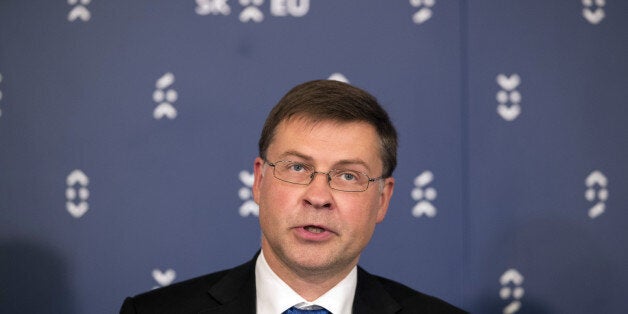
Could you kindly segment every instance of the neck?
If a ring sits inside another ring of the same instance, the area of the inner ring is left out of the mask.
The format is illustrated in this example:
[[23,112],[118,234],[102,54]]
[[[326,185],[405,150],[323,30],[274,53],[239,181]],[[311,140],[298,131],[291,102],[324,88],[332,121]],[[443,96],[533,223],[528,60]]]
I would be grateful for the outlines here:
[[346,277],[357,264],[357,260],[352,264],[347,267],[340,269],[311,269],[303,267],[291,267],[282,261],[274,254],[267,249],[263,249],[262,252],[267,263],[273,272],[293,290],[307,301],[311,302],[317,299],[335,286]]

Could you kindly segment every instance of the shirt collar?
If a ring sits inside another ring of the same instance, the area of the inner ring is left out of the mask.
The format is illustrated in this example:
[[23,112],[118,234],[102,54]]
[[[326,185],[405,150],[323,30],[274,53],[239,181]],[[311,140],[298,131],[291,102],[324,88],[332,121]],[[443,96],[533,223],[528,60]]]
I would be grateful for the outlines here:
[[255,267],[256,297],[257,313],[262,314],[273,314],[282,313],[289,308],[295,305],[302,307],[312,305],[317,305],[325,308],[334,314],[349,314],[351,313],[357,282],[357,267],[353,268],[348,275],[335,286],[317,299],[312,302],[308,302],[293,290],[280,278],[276,274],[270,267],[264,257],[263,250],[258,256]]

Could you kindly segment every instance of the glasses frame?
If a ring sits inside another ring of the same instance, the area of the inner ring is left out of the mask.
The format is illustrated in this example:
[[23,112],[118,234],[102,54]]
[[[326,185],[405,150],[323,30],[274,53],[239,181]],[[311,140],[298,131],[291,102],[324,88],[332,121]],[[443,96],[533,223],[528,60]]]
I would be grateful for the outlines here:
[[368,179],[366,186],[363,190],[344,190],[335,188],[331,186],[332,176],[329,174],[335,171],[346,170],[344,169],[332,169],[327,172],[324,172],[313,170],[309,176],[310,178],[309,182],[305,183],[298,183],[290,181],[277,177],[275,172],[277,163],[286,163],[286,162],[303,164],[308,165],[307,163],[300,162],[288,160],[281,160],[274,162],[270,162],[264,159],[264,162],[273,168],[273,176],[277,179],[281,181],[297,185],[301,185],[306,186],[310,184],[314,179],[317,174],[323,174],[327,176],[327,182],[329,187],[333,190],[345,192],[362,192],[367,191],[369,187],[371,182],[379,181],[380,180],[385,179],[382,175],[376,178],[372,178],[367,174],[363,172],[359,171],[351,170],[351,171],[359,173],[363,175]]

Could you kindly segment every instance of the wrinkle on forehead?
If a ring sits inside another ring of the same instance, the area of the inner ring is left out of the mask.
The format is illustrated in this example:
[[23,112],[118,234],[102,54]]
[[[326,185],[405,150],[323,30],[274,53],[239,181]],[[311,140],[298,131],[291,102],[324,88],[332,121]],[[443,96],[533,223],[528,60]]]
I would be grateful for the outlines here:
[[[375,142],[371,142],[377,156],[377,161],[383,168],[383,144],[381,139],[374,126],[365,121],[355,120],[347,121],[332,119],[317,119],[302,115],[296,115],[282,121],[277,127],[274,134],[269,147],[275,142],[276,137],[279,132],[288,132],[291,127],[297,127],[305,133],[312,136],[318,140],[325,142],[333,143],[335,137],[341,137],[348,127],[366,127],[372,130],[375,135]],[[364,164],[368,170],[372,170],[368,163],[360,158],[349,158],[337,161],[337,165],[346,164]],[[308,160],[312,159],[300,153],[304,152],[297,152],[292,156],[297,156],[302,155],[303,159]],[[320,134],[319,126],[324,126],[325,134]],[[282,157],[290,154],[289,150],[288,152],[281,152]],[[369,173],[369,175],[381,175],[381,173]]]

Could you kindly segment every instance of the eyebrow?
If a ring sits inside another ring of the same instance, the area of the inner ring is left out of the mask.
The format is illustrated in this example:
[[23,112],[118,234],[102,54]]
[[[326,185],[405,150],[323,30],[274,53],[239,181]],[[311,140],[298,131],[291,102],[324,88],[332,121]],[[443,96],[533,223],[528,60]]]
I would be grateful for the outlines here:
[[312,157],[293,150],[290,150],[280,154],[278,158],[282,159],[293,156],[308,161],[313,161],[313,159]]
[[[337,161],[333,164],[332,169],[335,169],[340,166],[356,165],[360,165],[364,167],[370,174],[371,170],[367,163],[361,159],[356,158],[354,159],[345,159]],[[309,163],[313,163],[314,159],[310,156],[306,155],[294,150],[290,150],[283,153],[279,156],[280,159],[285,160],[284,158],[296,157],[305,161]]]

